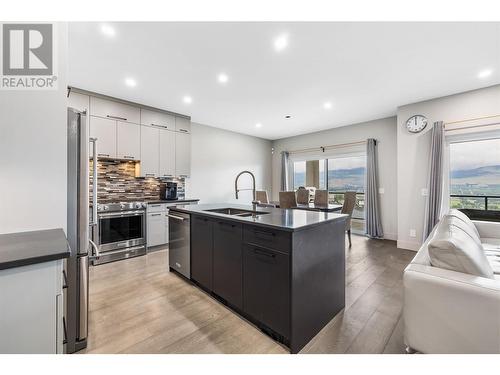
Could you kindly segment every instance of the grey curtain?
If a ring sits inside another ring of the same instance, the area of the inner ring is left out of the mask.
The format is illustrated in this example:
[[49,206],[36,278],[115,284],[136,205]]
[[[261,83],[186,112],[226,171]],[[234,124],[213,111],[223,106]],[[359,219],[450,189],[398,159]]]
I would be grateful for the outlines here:
[[367,139],[367,159],[366,178],[365,201],[366,229],[366,235],[372,238],[383,238],[383,230],[380,217],[380,212],[378,194],[378,184],[377,151],[377,143],[375,139]]
[[441,208],[442,200],[443,174],[443,157],[444,149],[443,145],[444,133],[443,121],[434,122],[431,138],[431,146],[429,164],[428,191],[428,197],[427,201],[423,236],[424,240],[427,238],[439,220]]
[[288,191],[289,189],[289,167],[288,169],[289,163],[289,152],[285,151],[284,150],[281,154],[282,159],[281,162],[281,191]]

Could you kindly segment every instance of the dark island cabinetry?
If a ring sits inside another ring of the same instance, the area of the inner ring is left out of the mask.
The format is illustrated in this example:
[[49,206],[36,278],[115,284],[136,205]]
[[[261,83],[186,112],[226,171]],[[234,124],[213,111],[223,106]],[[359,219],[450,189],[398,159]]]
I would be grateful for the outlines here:
[[205,217],[192,215],[191,226],[191,279],[197,282],[199,285],[208,290],[212,289],[213,278],[212,270],[213,266],[212,262],[213,256],[213,221]]
[[171,210],[191,214],[191,278],[194,283],[247,319],[278,341],[288,346],[292,353],[297,353],[337,314],[345,307],[345,215],[272,209],[258,218],[230,216],[211,212],[221,210],[220,205],[200,205],[196,207],[176,207]]
[[289,338],[289,314],[290,306],[289,301],[290,289],[289,266],[289,255],[280,252],[255,245],[245,244],[244,249],[243,262],[244,266],[243,279],[244,311],[252,317],[286,338]]
[[213,292],[225,300],[230,304],[240,309],[243,309],[242,264],[242,224],[219,220],[214,222],[213,231]]

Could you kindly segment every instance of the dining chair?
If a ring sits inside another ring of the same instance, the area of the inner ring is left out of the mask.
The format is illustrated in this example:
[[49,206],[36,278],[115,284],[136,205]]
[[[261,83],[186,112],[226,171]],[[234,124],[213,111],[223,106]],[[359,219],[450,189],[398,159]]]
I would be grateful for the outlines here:
[[263,204],[268,204],[269,202],[267,191],[256,191],[256,201],[258,201]]
[[326,190],[316,190],[315,193],[314,200],[314,204],[320,206],[328,206],[328,191]]
[[281,191],[283,192],[279,192],[279,202],[280,208],[285,209],[297,207],[297,202],[295,192],[291,191]]
[[296,198],[297,204],[309,204],[309,190],[303,187],[300,187],[296,192]]
[[346,223],[346,230],[348,235],[349,247],[353,246],[352,245],[351,240],[351,222],[352,216],[356,201],[356,192],[347,192],[345,193],[344,194],[344,201],[341,213],[349,215],[347,220]]

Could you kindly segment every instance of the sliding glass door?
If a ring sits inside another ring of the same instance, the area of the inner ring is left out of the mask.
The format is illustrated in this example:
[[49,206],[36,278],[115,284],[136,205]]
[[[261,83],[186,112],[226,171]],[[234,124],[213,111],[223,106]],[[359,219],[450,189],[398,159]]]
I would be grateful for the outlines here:
[[328,170],[327,168],[329,199],[330,203],[337,204],[343,204],[344,200],[344,193],[348,191],[356,191],[356,203],[352,217],[352,228],[353,232],[364,233],[365,227],[365,201],[364,197],[366,176],[366,155],[354,155],[352,156],[347,156],[331,158],[327,160]]
[[352,228],[354,232],[364,233],[364,194],[365,190],[366,156],[363,152],[349,155],[341,155],[328,158],[320,158],[309,160],[297,160],[292,163],[293,189],[296,190],[300,187],[325,190],[329,191],[329,203],[334,204],[343,204],[345,191],[354,191],[357,193],[356,205],[353,213]]

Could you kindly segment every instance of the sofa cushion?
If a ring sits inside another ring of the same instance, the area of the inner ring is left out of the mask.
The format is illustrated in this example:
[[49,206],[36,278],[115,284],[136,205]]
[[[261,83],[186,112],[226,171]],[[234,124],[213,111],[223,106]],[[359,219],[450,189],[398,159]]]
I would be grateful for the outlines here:
[[485,251],[500,251],[500,239],[496,238],[483,238],[481,239],[482,245]]
[[[471,239],[475,241],[478,246],[482,246],[482,241],[478,234],[477,230],[472,222],[468,223],[455,215],[450,214],[443,217],[442,221],[445,220],[451,225],[457,226],[465,232]],[[453,210],[456,211],[458,210]]]
[[494,278],[494,273],[481,244],[471,234],[468,230],[464,230],[464,226],[460,219],[452,216],[445,216],[438,224],[434,235],[428,246],[429,255],[432,266],[483,277]]
[[450,209],[448,213],[448,216],[453,216],[463,221],[466,225],[470,227],[472,231],[474,231],[477,237],[480,238],[479,232],[474,224],[469,218],[469,217],[462,212],[456,209]]

